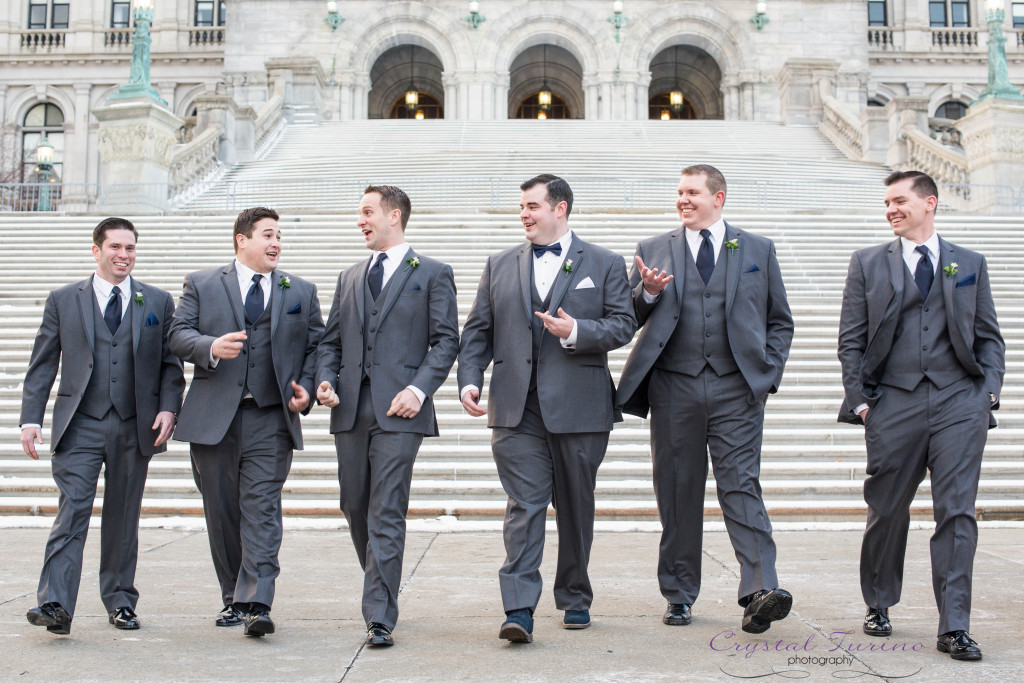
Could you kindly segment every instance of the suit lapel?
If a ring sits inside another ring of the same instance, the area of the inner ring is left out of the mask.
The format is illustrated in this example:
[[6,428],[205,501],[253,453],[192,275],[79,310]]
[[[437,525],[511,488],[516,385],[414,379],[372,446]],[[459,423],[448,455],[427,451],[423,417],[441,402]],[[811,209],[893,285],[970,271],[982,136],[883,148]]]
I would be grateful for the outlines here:
[[898,301],[902,300],[905,278],[904,274],[905,264],[903,257],[901,240],[898,237],[890,246],[887,256],[889,268],[890,279],[894,292],[893,298]]
[[245,330],[245,320],[239,285],[236,271],[233,263],[223,270],[221,276],[221,281],[226,293],[230,308],[235,318],[238,330]]
[[527,242],[521,249],[518,255],[518,267],[522,300],[527,322],[532,322],[533,318],[531,300],[532,302],[531,288],[534,286],[532,274],[533,256],[531,243]]
[[[728,317],[737,291],[744,260],[742,255],[744,244],[741,238],[741,232],[725,222],[725,232],[722,245],[720,246],[719,261],[724,260],[726,268],[726,301],[725,312]],[[726,247],[725,243],[735,239],[740,248],[735,251]]]
[[[405,266],[401,266],[392,276],[384,304],[380,314],[381,320],[385,317],[394,305],[398,297],[403,290],[407,281],[415,268],[409,262],[404,260]],[[405,258],[407,259],[418,258],[416,254],[410,247]]]
[[[129,278],[129,287],[130,295],[127,304],[130,310],[124,315],[131,316],[133,343],[133,351],[137,350],[141,334],[143,324],[146,314],[153,302],[143,294],[143,306],[139,307],[135,302],[134,298],[137,293],[143,293],[143,287],[140,283]],[[137,316],[135,310],[137,307],[139,310]]]
[[958,357],[968,359],[973,357],[960,326],[956,304],[955,289],[957,280],[952,277],[947,277],[942,269],[947,265],[957,262],[955,248],[940,237],[939,242],[939,262],[937,268],[936,276],[941,282],[942,294],[944,301],[946,316],[946,325],[953,345]]
[[273,335],[281,319],[285,298],[285,288],[280,286],[281,279],[285,276],[275,269],[269,278],[271,287],[270,297],[271,313],[271,334]]
[[675,276],[673,282],[679,304],[682,303],[685,290],[686,269],[688,264],[686,249],[685,227],[680,227],[680,229],[672,233],[670,237],[670,246],[673,270],[669,271]]
[[[557,318],[557,310],[570,286],[575,281],[577,273],[581,270],[584,254],[582,241],[573,233],[570,247],[563,265],[555,279],[550,305],[550,310]],[[567,273],[564,269],[567,263],[571,268]]]
[[97,305],[95,301],[92,284],[92,276],[81,284],[78,295],[79,305],[82,317],[83,329],[90,348],[90,352],[94,352],[94,346],[95,342],[94,337],[95,333],[93,307]]
[[362,334],[365,317],[365,297],[366,281],[369,269],[373,260],[372,254],[361,267],[356,269],[352,269],[352,276],[357,278],[350,290],[355,299],[356,308],[361,332]]

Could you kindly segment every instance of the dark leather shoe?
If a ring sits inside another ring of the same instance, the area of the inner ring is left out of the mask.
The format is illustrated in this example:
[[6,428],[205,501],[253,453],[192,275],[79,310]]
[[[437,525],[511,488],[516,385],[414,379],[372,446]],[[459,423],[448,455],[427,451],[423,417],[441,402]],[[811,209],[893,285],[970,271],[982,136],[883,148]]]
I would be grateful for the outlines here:
[[130,607],[122,607],[108,613],[108,619],[110,624],[114,625],[117,629],[126,630],[135,630],[140,628],[140,623],[138,617]]
[[789,592],[779,588],[758,591],[751,596],[745,609],[741,627],[744,632],[759,634],[769,629],[771,622],[783,619],[787,616],[791,608],[793,600],[792,596]]
[[49,632],[62,635],[70,634],[71,617],[59,603],[46,603],[38,607],[32,608],[27,612],[26,617],[29,623],[38,626],[45,626]]
[[502,625],[499,634],[499,639],[504,639],[514,643],[529,643],[533,641],[533,619],[530,610],[524,608],[507,612],[505,621]]
[[216,619],[215,625],[219,627],[228,627],[242,625],[244,617],[242,612],[234,604],[225,606]]
[[563,628],[573,630],[579,630],[589,628],[591,625],[589,610],[566,610],[563,619]]
[[365,643],[368,646],[393,646],[394,642],[391,630],[386,625],[376,622],[371,622],[368,628]]
[[248,636],[261,637],[268,634],[273,634],[275,630],[274,624],[269,615],[270,608],[264,605],[257,603],[253,603],[249,611],[243,616],[244,626],[244,635]]
[[938,636],[937,641],[937,650],[944,653],[949,653],[952,659],[957,660],[965,660],[974,661],[982,659],[982,653],[977,643],[971,639],[968,633],[963,630],[957,630]]
[[863,628],[864,633],[872,636],[887,637],[892,634],[892,626],[888,614],[888,608],[883,608],[879,609],[875,608],[868,608],[866,615],[864,619]]
[[691,606],[687,604],[678,604],[668,603],[667,609],[663,617],[663,623],[672,626],[682,626],[690,624],[692,619],[691,610]]

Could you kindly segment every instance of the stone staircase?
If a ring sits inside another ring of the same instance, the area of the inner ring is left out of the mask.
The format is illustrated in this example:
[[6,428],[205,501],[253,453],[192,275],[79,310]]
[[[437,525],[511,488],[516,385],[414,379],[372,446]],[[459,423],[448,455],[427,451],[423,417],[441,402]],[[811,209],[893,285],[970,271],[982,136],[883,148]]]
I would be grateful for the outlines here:
[[[732,224],[775,239],[796,323],[793,347],[781,390],[767,404],[761,485],[773,520],[863,520],[861,489],[865,465],[863,429],[835,423],[842,395],[836,345],[840,299],[849,256],[854,249],[892,239],[879,209],[842,212],[823,202],[814,214],[730,211],[731,199],[725,215]],[[10,216],[0,216],[0,230],[6,236],[7,264],[0,273],[0,498],[0,514],[52,514],[58,497],[46,459],[32,461],[20,451],[17,422],[24,373],[46,295],[54,287],[88,276],[95,267],[88,248],[96,217]],[[978,500],[979,519],[1020,519],[1024,517],[1024,305],[1020,294],[1024,279],[1024,218],[982,218],[939,215],[939,230],[945,238],[987,254],[1001,327],[1007,342],[1007,372],[998,429],[989,433]],[[425,441],[415,468],[410,516],[454,515],[464,519],[497,519],[504,513],[505,501],[490,454],[486,422],[466,416],[459,403],[454,371],[436,396],[441,437]],[[456,204],[439,213],[414,213],[406,236],[419,252],[450,262],[455,271],[461,321],[466,318],[486,256],[523,240],[516,212],[467,213],[468,204]],[[134,218],[141,234],[136,276],[179,295],[185,272],[228,262],[232,257],[230,234],[234,214]],[[337,214],[283,212],[283,268],[317,283],[326,319],[337,272],[362,261],[368,256],[354,222],[359,193],[337,199]],[[606,460],[599,473],[597,501],[600,519],[656,520],[647,423],[630,416],[613,431]],[[316,407],[303,423],[307,450],[297,453],[285,491],[285,511],[292,516],[338,515],[335,448],[328,432],[328,410]],[[201,500],[192,480],[186,443],[172,442],[170,450],[152,460],[143,511],[150,516],[201,515]],[[631,258],[636,241],[677,226],[674,213],[585,213],[573,216],[569,225],[583,237]],[[926,480],[914,505],[915,516],[930,518],[930,496]],[[713,476],[708,478],[705,503],[707,517],[719,515]],[[612,373],[617,379],[629,347],[611,354]],[[289,131],[290,143],[329,126]],[[659,169],[674,179],[682,160]],[[288,155],[271,155],[270,163],[286,163]],[[674,190],[661,198],[662,208],[673,196]],[[821,148],[822,159],[836,154]],[[43,430],[48,439],[50,413]],[[255,166],[236,173],[257,173]],[[777,126],[780,136],[791,129]]]

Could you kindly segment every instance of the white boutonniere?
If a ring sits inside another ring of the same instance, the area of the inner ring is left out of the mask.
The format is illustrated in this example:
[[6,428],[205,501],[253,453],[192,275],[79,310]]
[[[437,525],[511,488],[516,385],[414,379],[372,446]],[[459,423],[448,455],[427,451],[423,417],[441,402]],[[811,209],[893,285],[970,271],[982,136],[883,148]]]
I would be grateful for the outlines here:
[[953,278],[958,272],[958,264],[954,262],[944,266],[943,270],[949,279]]
[[142,292],[138,291],[133,298],[133,299],[138,306],[141,307],[144,305],[144,298]]
[[290,278],[287,276],[283,276],[279,282],[278,285],[280,289],[285,289],[291,287]]
[[403,272],[408,269],[417,267],[421,263],[417,257],[407,257],[405,260],[407,265]]
[[724,245],[729,251],[731,253],[735,251],[739,248],[738,239],[733,239],[725,242]]
[[565,271],[565,276],[568,277],[572,273],[573,269],[573,263],[572,259],[567,259],[563,264],[561,270]]

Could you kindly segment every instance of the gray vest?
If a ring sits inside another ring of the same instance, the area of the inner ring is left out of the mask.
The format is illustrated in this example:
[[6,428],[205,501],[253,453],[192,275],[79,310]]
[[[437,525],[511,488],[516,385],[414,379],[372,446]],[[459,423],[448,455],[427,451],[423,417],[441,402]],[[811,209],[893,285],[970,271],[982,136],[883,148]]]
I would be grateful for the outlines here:
[[395,278],[396,272],[382,288],[376,301],[372,298],[367,280],[363,279],[364,313],[364,336],[364,342],[362,375],[364,379],[371,376],[374,354],[375,338],[379,325],[380,316],[391,285]]
[[900,315],[892,345],[880,383],[911,391],[926,377],[938,388],[943,388],[962,378],[968,374],[960,364],[952,346],[946,322],[945,302],[942,293],[942,270],[938,271],[927,300],[923,299],[914,279],[908,268],[904,268],[904,289]]
[[[531,376],[529,390],[534,391],[537,387],[537,374],[539,370],[541,346],[545,343],[557,343],[553,335],[546,333],[543,321],[535,315],[531,315],[532,345],[532,351]],[[533,280],[534,276],[531,267],[531,305],[533,311],[547,311],[550,305],[552,293],[557,283],[553,283],[545,299],[541,299]]]
[[133,304],[130,299],[121,303],[130,306],[115,334],[111,335],[98,305],[93,296],[94,333],[93,369],[87,386],[79,405],[78,411],[96,419],[102,419],[112,406],[122,420],[136,416],[136,407],[132,329]]
[[680,320],[654,365],[659,369],[696,376],[709,364],[719,377],[738,371],[738,367],[732,355],[728,337],[725,310],[726,288],[726,268],[721,255],[706,287],[692,260],[691,251],[686,243],[687,265],[684,286],[685,295],[682,302]]
[[243,395],[250,394],[260,408],[281,404],[281,396],[273,364],[271,338],[271,310],[274,293],[258,320],[253,323],[246,318],[247,352],[245,387]]

